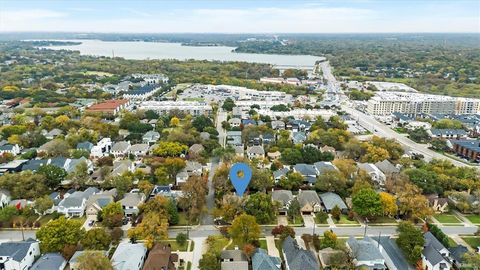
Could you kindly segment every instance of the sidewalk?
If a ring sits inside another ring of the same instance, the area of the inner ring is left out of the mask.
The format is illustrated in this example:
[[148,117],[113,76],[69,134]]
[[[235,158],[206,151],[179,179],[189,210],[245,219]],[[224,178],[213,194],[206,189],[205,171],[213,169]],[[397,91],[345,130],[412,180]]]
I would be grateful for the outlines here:
[[266,236],[267,247],[268,255],[276,257],[280,257],[280,254],[276,246],[275,245],[275,240],[273,236]]
[[473,248],[460,237],[457,235],[450,235],[451,240],[452,239],[459,245],[465,246],[470,252],[476,252]]

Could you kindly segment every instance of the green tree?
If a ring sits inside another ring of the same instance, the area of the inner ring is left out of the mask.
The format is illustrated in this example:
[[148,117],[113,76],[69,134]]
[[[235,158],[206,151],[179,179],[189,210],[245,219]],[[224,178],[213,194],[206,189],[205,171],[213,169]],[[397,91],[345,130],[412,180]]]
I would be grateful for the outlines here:
[[35,174],[30,171],[26,171],[19,173],[8,173],[0,176],[0,187],[10,191],[12,198],[16,198],[33,199],[40,197],[47,194],[49,190],[45,183],[45,177],[39,174]]
[[294,221],[297,218],[301,216],[300,208],[301,210],[300,204],[297,199],[295,199],[291,201],[288,209],[287,214],[290,220]]
[[204,254],[203,255],[199,262],[199,266],[200,270],[220,270],[221,268],[221,264],[219,258],[216,254],[209,252],[208,252]]
[[373,217],[378,216],[383,214],[383,210],[381,201],[380,196],[376,191],[371,188],[365,188],[360,190],[355,194],[354,194],[352,198],[353,210],[361,216],[370,218]]
[[6,206],[2,208],[0,208],[0,221],[5,222],[10,221],[14,216],[18,214],[18,210],[13,206]]
[[117,227],[121,226],[124,215],[123,209],[121,203],[119,202],[112,202],[108,204],[102,209],[102,221],[104,225],[110,228]]
[[245,209],[246,213],[255,217],[257,221],[261,224],[268,224],[274,220],[276,211],[275,207],[272,202],[271,195],[264,193],[257,192],[249,196],[245,204]]
[[233,99],[229,98],[226,98],[222,105],[222,108],[227,111],[230,112],[232,111],[233,107],[235,107],[235,103],[234,103]]
[[39,214],[44,215],[47,210],[51,209],[54,203],[52,199],[48,196],[45,195],[36,199],[33,207]]
[[286,164],[293,164],[302,163],[303,161],[303,157],[301,151],[297,149],[293,148],[287,148],[283,150],[281,154],[281,160]]
[[91,251],[87,251],[81,255],[77,258],[78,268],[78,269],[93,270],[93,269],[98,270],[112,270],[114,269],[111,262],[107,256],[100,252]]
[[178,233],[176,237],[176,243],[180,245],[180,246],[184,246],[186,244],[188,239],[186,234],[184,233]]
[[417,263],[421,256],[421,252],[423,248],[425,241],[422,233],[420,229],[416,228],[411,222],[402,221],[397,228],[398,234],[399,232],[397,243],[400,248],[404,253],[408,261],[413,264]]
[[430,136],[426,130],[422,127],[418,128],[417,128],[408,132],[409,136],[409,138],[416,142],[423,143],[425,143],[429,141],[430,140]]
[[107,250],[112,240],[111,236],[105,229],[101,228],[93,228],[85,233],[84,237],[80,240],[80,242],[84,249],[91,250]]
[[206,127],[212,127],[214,126],[212,120],[208,117],[204,115],[199,115],[201,116],[196,116],[192,121],[192,125],[197,131],[202,132],[203,132]]
[[331,213],[332,217],[336,220],[339,221],[341,216],[341,209],[337,206],[339,205],[335,205],[333,209],[332,207]]
[[281,177],[279,181],[278,182],[278,186],[286,190],[298,190],[303,183],[304,179],[302,175],[298,172],[288,172],[286,176]]
[[165,157],[174,157],[182,155],[180,154],[185,154],[188,150],[188,146],[184,144],[176,142],[162,141],[161,141],[158,146],[158,147],[153,150],[153,153],[158,156]]
[[346,179],[342,173],[336,170],[327,170],[321,173],[321,175],[317,176],[317,180],[315,183],[315,189],[319,191],[328,192],[334,192],[339,193],[345,195],[345,191],[347,187],[347,183]]
[[472,269],[476,270],[480,269],[480,254],[473,252],[467,252],[464,256],[465,264],[470,266]]
[[254,168],[252,174],[252,179],[250,183],[250,187],[255,190],[264,192],[272,188],[274,184],[273,179],[273,177],[271,171],[267,169],[262,169]]
[[78,164],[73,171],[68,174],[67,179],[71,181],[71,184],[77,188],[85,187],[87,182],[89,178],[88,167],[87,163],[84,161]]
[[167,157],[164,162],[162,166],[164,169],[165,167],[165,172],[168,174],[170,179],[173,180],[180,171],[185,168],[186,164],[185,160],[175,157]]
[[334,232],[330,230],[326,230],[323,234],[324,237],[323,238],[320,243],[320,245],[322,249],[327,248],[331,248],[335,249],[337,246],[337,236]]
[[44,225],[36,232],[36,236],[40,243],[40,247],[43,253],[48,252],[60,252],[68,245],[76,245],[83,236],[85,232],[81,225],[83,225],[81,221],[70,219],[65,219],[63,216],[59,218],[51,221]]
[[40,166],[40,168],[36,172],[45,176],[45,183],[48,187],[52,189],[56,188],[67,175],[67,173],[64,169],[52,164],[48,164],[46,165]]
[[241,214],[234,219],[231,226],[228,229],[229,234],[230,234],[236,243],[240,243],[242,245],[250,242],[259,238],[261,233],[261,228],[257,223],[254,216],[249,215],[245,214]]

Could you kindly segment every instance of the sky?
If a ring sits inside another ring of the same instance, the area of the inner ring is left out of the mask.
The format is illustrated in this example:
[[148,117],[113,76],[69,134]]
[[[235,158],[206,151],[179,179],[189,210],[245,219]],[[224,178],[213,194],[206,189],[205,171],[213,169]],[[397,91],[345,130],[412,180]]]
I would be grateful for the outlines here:
[[12,32],[16,31],[29,32],[43,31],[48,32],[159,33],[374,33],[397,32],[443,32],[480,33],[480,0],[445,0],[441,1],[433,0],[414,1],[410,0],[348,0],[290,1],[286,0],[268,1],[236,1],[228,0],[206,1],[198,0],[184,1],[124,0],[120,1],[100,0],[39,0],[35,1],[13,0],[0,0],[0,32]]

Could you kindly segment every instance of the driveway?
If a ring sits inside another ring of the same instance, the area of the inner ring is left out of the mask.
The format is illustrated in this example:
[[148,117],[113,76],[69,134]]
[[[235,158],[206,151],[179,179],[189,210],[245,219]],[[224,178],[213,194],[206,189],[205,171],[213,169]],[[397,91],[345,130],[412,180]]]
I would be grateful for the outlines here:
[[303,220],[305,225],[305,227],[313,228],[315,223],[313,215],[302,215]]
[[287,216],[279,216],[278,215],[277,220],[278,225],[286,225],[284,226],[288,225],[288,220]]
[[199,260],[201,259],[204,252],[204,243],[207,237],[192,237],[192,239],[195,244],[194,243],[194,248],[192,256],[192,268],[190,269],[199,269]]
[[96,217],[92,216],[88,216],[87,214],[87,218],[83,225],[83,228],[87,231],[93,228],[95,226],[90,226],[88,225],[91,220],[96,221]]

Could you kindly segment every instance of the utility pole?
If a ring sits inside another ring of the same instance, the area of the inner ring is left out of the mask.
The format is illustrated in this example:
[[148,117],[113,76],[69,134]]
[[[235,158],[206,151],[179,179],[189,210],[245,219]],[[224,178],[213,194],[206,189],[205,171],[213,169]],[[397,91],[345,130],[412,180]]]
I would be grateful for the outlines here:
[[364,238],[366,236],[368,224],[368,220],[369,219],[365,218],[365,223],[364,234]]

